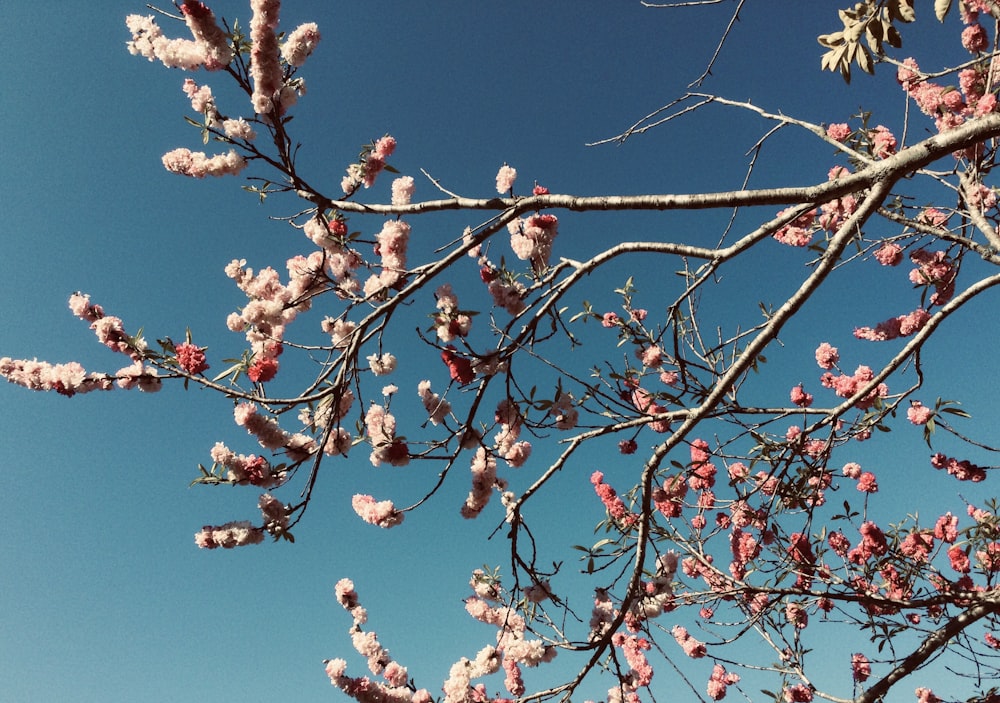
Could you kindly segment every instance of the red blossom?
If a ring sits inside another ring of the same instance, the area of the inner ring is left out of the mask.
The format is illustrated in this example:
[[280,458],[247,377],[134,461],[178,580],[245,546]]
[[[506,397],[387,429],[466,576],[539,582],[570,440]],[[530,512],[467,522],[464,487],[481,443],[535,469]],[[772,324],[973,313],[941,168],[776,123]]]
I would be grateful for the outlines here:
[[466,385],[474,380],[475,374],[472,368],[471,362],[467,359],[456,354],[454,345],[447,345],[441,354],[441,359],[448,367],[452,380],[458,381],[462,385]]
[[190,343],[183,343],[175,346],[175,351],[178,364],[185,372],[194,375],[201,374],[210,367],[206,362],[205,349]]
[[247,375],[251,381],[263,383],[269,381],[274,378],[278,370],[279,363],[275,358],[269,357],[260,357],[247,370]]

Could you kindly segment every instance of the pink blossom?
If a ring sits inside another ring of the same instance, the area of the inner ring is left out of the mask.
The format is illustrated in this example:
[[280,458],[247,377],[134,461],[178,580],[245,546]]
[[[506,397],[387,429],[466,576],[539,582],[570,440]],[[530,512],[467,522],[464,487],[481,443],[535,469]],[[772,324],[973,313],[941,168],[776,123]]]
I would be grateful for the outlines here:
[[986,472],[984,468],[971,463],[967,460],[959,460],[943,455],[945,454],[937,453],[931,457],[931,465],[937,469],[946,469],[949,474],[962,481],[982,482],[986,477]]
[[252,17],[250,23],[251,56],[250,71],[253,83],[252,102],[255,112],[265,116],[276,110],[280,113],[280,104],[274,103],[283,85],[283,75],[276,32],[279,22],[280,0],[251,0]]
[[126,391],[136,387],[143,392],[158,392],[162,386],[162,382],[158,375],[158,371],[154,368],[145,366],[138,359],[133,365],[121,369],[115,373],[117,385]]
[[860,473],[862,474],[858,477],[857,490],[866,493],[873,493],[878,491],[878,485],[874,474],[868,471]]
[[811,689],[803,684],[798,684],[784,688],[783,695],[786,703],[810,703],[813,699],[813,693]]
[[707,692],[710,698],[714,700],[720,700],[725,697],[728,685],[732,685],[740,681],[740,677],[732,673],[727,673],[725,667],[721,664],[716,663],[708,682]]
[[448,401],[443,399],[439,394],[432,392],[431,387],[431,382],[428,380],[422,380],[418,385],[418,394],[423,402],[424,407],[428,414],[428,418],[433,425],[438,425],[443,423],[446,419],[451,411],[451,405]]
[[627,440],[623,440],[618,443],[619,452],[626,455],[634,454],[637,450],[638,446],[636,441],[632,439]]
[[887,242],[874,252],[875,259],[883,266],[897,266],[902,260],[902,247],[894,242]]
[[922,531],[917,531],[911,533],[905,537],[899,546],[900,552],[911,559],[914,563],[923,563],[928,560],[930,553],[933,548],[934,540],[933,536],[930,532]]
[[912,401],[907,411],[907,417],[910,422],[915,425],[926,425],[933,414],[933,410],[925,406],[919,401]]
[[816,361],[820,368],[828,370],[834,367],[839,362],[839,354],[837,348],[833,347],[828,342],[823,342],[817,349],[815,353]]
[[606,312],[602,317],[602,326],[606,328],[611,328],[617,326],[619,322],[619,317],[616,313],[612,312]]
[[671,633],[686,655],[692,658],[701,658],[707,655],[706,645],[692,637],[684,627],[676,624],[672,629]]
[[253,141],[256,137],[256,133],[247,121],[242,118],[237,119],[227,119],[222,122],[224,132],[229,139],[242,139],[248,141]]
[[502,195],[510,192],[517,177],[517,170],[505,163],[499,170],[496,177],[496,190]]
[[801,604],[793,602],[786,604],[785,613],[786,618],[796,629],[804,629],[808,624],[808,614]]
[[657,368],[662,365],[663,361],[662,354],[662,350],[657,344],[649,347],[640,353],[640,358],[644,366],[652,368]]
[[948,543],[952,543],[956,541],[958,536],[958,531],[957,527],[958,521],[957,517],[948,512],[940,517],[936,520],[934,531],[934,537]]
[[[976,550],[976,559],[985,571],[989,573],[994,573],[1000,570],[1000,542],[992,542],[984,546],[986,547],[982,550]],[[951,556],[951,550],[949,550],[949,556]]]
[[947,552],[951,567],[955,571],[961,573],[969,573],[971,570],[971,563],[965,550],[959,546],[956,545],[949,548]]
[[930,689],[924,687],[920,687],[915,690],[915,693],[919,703],[941,703],[941,699],[934,694]]
[[851,664],[854,681],[860,683],[865,681],[871,676],[871,667],[870,662],[866,656],[860,653],[852,654]]
[[846,463],[842,469],[843,475],[849,478],[857,479],[861,476],[862,470],[861,466],[854,462]]
[[125,21],[133,39],[126,44],[131,55],[140,55],[152,61],[158,60],[169,68],[180,68],[184,70],[194,70],[207,63],[206,46],[197,41],[182,39],[168,39],[163,35],[162,30],[156,23],[153,16],[128,15]]
[[[779,229],[773,234],[773,238],[786,245],[798,247],[807,246],[811,241],[815,232],[816,209],[812,209],[800,215]],[[776,214],[780,217],[788,211],[783,210]]]
[[508,225],[511,247],[515,255],[521,260],[530,261],[534,270],[538,272],[545,269],[548,265],[554,240],[558,234],[558,219],[555,215],[545,214],[536,214],[524,219],[514,219]]
[[626,507],[613,488],[603,481],[604,476],[602,472],[596,471],[590,476],[590,481],[594,487],[595,491],[607,510],[610,517],[616,520],[620,520],[626,525],[634,524],[637,519],[635,515],[629,513]]
[[850,543],[846,536],[841,531],[831,532],[828,538],[828,542],[832,550],[839,556],[846,557],[850,547]]
[[391,500],[376,502],[372,496],[368,495],[357,494],[352,499],[352,509],[366,522],[385,528],[390,528],[402,523],[405,514],[395,509]]
[[978,53],[986,51],[989,45],[989,39],[986,31],[980,23],[976,22],[966,26],[961,35],[961,42],[963,47],[967,49],[970,53]]
[[869,131],[868,136],[872,146],[872,154],[877,158],[885,158],[895,153],[897,145],[897,140],[889,130],[884,125],[877,125],[875,128]]
[[808,407],[812,405],[814,399],[812,395],[804,391],[802,384],[800,384],[792,388],[790,395],[791,402],[800,407]]
[[828,126],[827,129],[827,136],[832,139],[839,142],[844,142],[851,134],[851,128],[845,123],[836,123]]
[[911,313],[887,320],[879,323],[874,329],[870,327],[856,328],[853,333],[856,338],[872,341],[884,341],[909,336],[920,330],[927,322],[932,315],[922,308],[916,310]]

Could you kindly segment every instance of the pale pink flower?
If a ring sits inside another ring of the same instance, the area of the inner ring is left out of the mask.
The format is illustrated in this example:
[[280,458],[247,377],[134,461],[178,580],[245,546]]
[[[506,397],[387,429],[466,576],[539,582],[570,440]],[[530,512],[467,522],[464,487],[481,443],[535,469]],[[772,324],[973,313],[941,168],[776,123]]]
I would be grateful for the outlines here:
[[656,345],[652,345],[640,353],[640,358],[644,366],[652,368],[657,368],[663,364],[663,356],[662,349]]
[[505,163],[499,170],[496,177],[496,190],[502,195],[510,192],[517,177],[517,170]]
[[389,353],[384,353],[380,355],[376,354],[369,355],[367,359],[370,369],[375,376],[382,376],[391,374],[397,368],[397,358],[393,355]]
[[252,526],[249,521],[233,521],[220,526],[206,526],[194,536],[197,547],[211,549],[219,547],[228,549],[251,544],[260,544],[263,540],[263,529]]
[[253,141],[256,137],[256,133],[248,122],[243,118],[237,119],[225,119],[222,124],[224,132],[229,139],[242,139],[246,141]]
[[283,74],[276,31],[279,23],[280,0],[251,0],[250,39],[252,43],[250,72],[253,83],[252,102],[255,112],[267,116],[273,111],[281,112],[280,104],[274,104],[283,85]]
[[203,178],[209,176],[235,175],[241,172],[247,164],[244,158],[232,149],[227,154],[219,154],[208,158],[204,152],[193,152],[185,148],[179,148],[165,154],[162,158],[163,165],[170,172],[197,178]]
[[391,199],[393,205],[406,205],[410,204],[412,196],[415,190],[415,186],[414,179],[410,176],[402,176],[395,179],[391,186],[391,190],[392,194]]
[[126,44],[129,52],[134,55],[140,55],[151,61],[158,60],[169,68],[180,68],[184,70],[195,70],[206,63],[206,46],[196,41],[181,39],[166,39],[153,16],[128,15],[125,22],[132,35],[132,40]]
[[440,395],[431,391],[431,382],[428,380],[423,380],[418,385],[418,394],[422,400],[425,408],[428,414],[428,418],[433,425],[438,425],[443,423],[451,412],[451,404],[446,400],[442,399]]
[[861,476],[862,468],[859,464],[852,462],[845,464],[842,470],[843,475],[848,478],[857,479]]
[[725,667],[721,664],[715,663],[713,671],[708,682],[707,690],[708,696],[714,700],[720,700],[725,697],[728,685],[732,685],[740,681],[740,677],[732,673],[727,673]]
[[282,58],[291,66],[298,67],[302,66],[307,58],[313,52],[321,38],[318,26],[314,23],[307,23],[299,26],[288,35],[281,49]]
[[230,64],[235,54],[230,43],[230,37],[218,24],[214,15],[209,8],[197,0],[185,0],[180,8],[185,18],[186,23],[203,54],[205,68],[210,71],[219,70]]
[[390,528],[402,523],[405,514],[396,510],[391,500],[376,502],[372,496],[368,495],[356,494],[352,499],[352,509],[365,521],[383,528]]
[[496,480],[496,461],[494,457],[488,454],[484,448],[480,447],[474,456],[471,464],[472,480],[472,487],[468,496],[461,509],[462,516],[467,519],[477,517],[485,507],[490,499]]

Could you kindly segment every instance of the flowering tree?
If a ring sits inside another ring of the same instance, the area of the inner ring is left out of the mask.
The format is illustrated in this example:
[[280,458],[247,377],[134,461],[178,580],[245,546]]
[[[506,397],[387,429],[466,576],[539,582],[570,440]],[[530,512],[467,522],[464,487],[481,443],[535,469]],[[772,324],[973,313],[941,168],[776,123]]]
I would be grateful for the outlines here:
[[[879,499],[879,470],[852,460],[858,443],[960,441],[977,462],[994,450],[950,424],[965,414],[955,401],[927,397],[924,362],[952,318],[1000,281],[997,197],[990,176],[1000,129],[992,37],[982,20],[1000,12],[989,0],[957,2],[966,63],[934,72],[884,54],[903,43],[896,25],[914,20],[911,0],[868,1],[840,14],[845,30],[821,37],[823,66],[849,77],[852,64],[872,73],[877,59],[892,64],[914,114],[893,130],[866,114],[823,126],[694,89],[614,138],[620,142],[692,111],[729,107],[773,123],[753,153],[760,154],[778,129],[797,129],[834,154],[825,182],[719,193],[580,196],[521,186],[514,166],[502,164],[489,197],[458,196],[428,177],[436,197],[416,200],[416,178],[401,174],[382,192],[397,141],[384,135],[367,144],[333,193],[299,171],[289,118],[306,85],[299,72],[321,39],[315,23],[279,36],[277,0],[252,0],[249,30],[221,20],[197,0],[178,5],[192,38],[172,40],[160,25],[169,15],[127,17],[131,53],[187,71],[203,69],[234,83],[251,101],[228,104],[210,86],[187,77],[182,86],[210,154],[179,147],[162,157],[166,170],[194,178],[251,173],[249,189],[263,198],[287,198],[290,224],[310,241],[280,272],[234,260],[224,270],[248,300],[226,323],[247,341],[242,357],[222,362],[194,338],[149,340],[80,292],[68,304],[108,348],[129,358],[118,372],[88,372],[79,364],[0,359],[0,373],[15,384],[68,396],[117,388],[153,392],[172,380],[217,392],[234,401],[234,421],[250,435],[246,448],[215,444],[195,482],[255,487],[260,517],[203,527],[194,540],[208,550],[286,539],[307,511],[323,466],[366,455],[372,467],[427,466],[426,492],[404,505],[383,494],[345,497],[363,522],[394,528],[413,510],[442,508],[432,500],[447,481],[469,484],[455,519],[493,520],[508,543],[503,567],[472,571],[466,611],[494,632],[433,684],[393,659],[371,629],[359,593],[346,577],[334,593],[351,618],[349,636],[372,676],[349,673],[345,659],[327,660],[331,683],[358,701],[472,701],[577,697],[596,678],[609,701],[651,699],[675,677],[697,697],[720,700],[734,687],[750,698],[759,684],[775,700],[875,701],[906,687],[927,703],[949,696],[935,661],[983,699],[995,699],[1000,531],[995,504],[944,493],[954,481],[981,483],[990,468],[933,450],[927,466],[912,468],[941,486],[940,510],[927,520]],[[788,347],[816,366],[804,381],[765,363],[814,300],[865,275],[882,287],[912,287],[912,305]],[[561,214],[639,211],[730,213],[711,246],[683,236],[623,237],[596,252],[577,252],[559,236]],[[569,562],[538,525],[561,509],[560,485],[587,485],[598,538],[578,537],[579,562]],[[779,299],[744,308],[726,278],[765,259],[781,260]],[[448,211],[460,211],[470,223],[436,251],[410,244],[411,230]],[[675,271],[676,286],[623,273],[623,261],[652,256]],[[562,661],[560,683],[533,685],[526,669],[554,667]],[[843,659],[839,677],[813,674],[820,657]],[[395,386],[407,364],[423,377],[411,388]],[[605,274],[622,277],[611,292],[587,285]],[[850,361],[840,354],[852,337],[875,345],[860,347]],[[936,2],[937,18],[946,20],[951,3]],[[413,331],[414,309],[429,320]]]

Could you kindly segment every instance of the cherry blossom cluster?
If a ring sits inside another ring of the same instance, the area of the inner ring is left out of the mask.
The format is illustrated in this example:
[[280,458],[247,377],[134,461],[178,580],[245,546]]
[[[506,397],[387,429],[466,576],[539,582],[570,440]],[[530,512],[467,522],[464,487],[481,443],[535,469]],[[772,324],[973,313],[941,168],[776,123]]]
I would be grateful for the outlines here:
[[391,500],[376,501],[371,495],[357,494],[352,497],[352,507],[361,519],[368,523],[384,528],[388,528],[400,525],[406,514],[396,509]]
[[130,54],[143,56],[151,61],[159,61],[169,68],[180,68],[184,70],[194,70],[203,67],[210,71],[219,70],[228,66],[235,56],[229,37],[217,24],[214,14],[202,3],[195,0],[184,0],[181,6],[185,21],[194,39],[167,39],[153,16],[128,15],[126,24],[132,35],[132,40],[126,44]]
[[323,286],[322,269],[322,254],[316,251],[307,258],[299,256],[289,259],[286,265],[289,273],[288,285],[282,284],[278,273],[269,266],[254,274],[253,269],[245,267],[246,260],[233,260],[224,271],[250,299],[241,312],[229,314],[227,325],[230,330],[245,333],[253,354],[252,361],[246,370],[251,381],[263,383],[274,379],[279,367],[278,357],[283,351],[282,343],[286,326],[296,319],[298,314],[311,306],[311,296]]
[[421,380],[418,385],[418,393],[428,414],[429,421],[435,426],[443,424],[451,412],[451,404],[437,393],[433,392],[431,388],[431,382],[428,380]]
[[473,518],[478,516],[488,503],[494,487],[497,483],[496,466],[496,459],[483,447],[479,447],[476,452],[471,462],[472,486],[469,494],[461,509],[462,516],[466,518]]
[[612,519],[620,522],[624,527],[634,524],[639,517],[629,511],[613,487],[604,482],[604,472],[594,471],[589,480],[593,485],[595,491]]
[[256,437],[261,447],[274,451],[282,450],[292,462],[300,462],[310,457],[316,450],[316,441],[308,435],[301,433],[290,434],[281,428],[275,419],[265,416],[259,412],[256,404],[248,402],[238,403],[234,410],[234,418],[237,425],[245,428],[249,434]]
[[[817,349],[815,354],[818,366],[828,371],[820,376],[821,386],[833,390],[838,397],[851,398],[870,383],[874,378],[874,373],[870,367],[863,365],[858,366],[853,375],[847,375],[843,373],[836,375],[830,372],[839,361],[839,354],[837,348],[832,346],[824,341]],[[855,402],[855,407],[863,410],[871,407],[877,400],[888,396],[888,386],[884,383],[880,383],[866,395]]]
[[407,669],[393,660],[388,650],[383,647],[374,632],[364,631],[361,627],[367,623],[367,612],[360,604],[352,581],[345,578],[336,583],[335,592],[338,602],[352,615],[353,621],[349,631],[354,649],[367,660],[369,670],[372,675],[381,677],[381,681],[371,679],[367,676],[355,678],[346,675],[347,662],[342,659],[325,660],[326,672],[332,683],[347,695],[362,703],[432,703],[432,696],[424,689],[417,690],[410,686]]
[[523,465],[531,454],[532,446],[529,441],[519,440],[523,424],[523,419],[517,403],[508,397],[498,403],[495,414],[495,419],[499,426],[498,431],[494,439],[497,453],[512,467],[517,468]]
[[372,446],[370,460],[373,466],[378,466],[383,463],[387,463],[393,466],[406,466],[409,462],[409,449],[405,441],[396,437],[396,417],[388,412],[384,405],[372,404],[366,413],[365,418],[366,433]]
[[465,337],[469,334],[472,324],[472,317],[466,312],[462,311],[459,307],[458,298],[450,284],[443,284],[435,292],[437,312],[434,317],[434,326],[438,339],[444,342],[451,342],[460,337]]
[[212,549],[220,547],[228,549],[254,544],[260,544],[264,538],[264,532],[262,528],[255,527],[248,521],[233,521],[220,526],[206,526],[195,535],[195,543],[199,548]]
[[10,382],[31,390],[46,391],[55,391],[60,394],[70,397],[78,393],[84,393],[94,390],[113,390],[114,377],[105,374],[94,372],[88,373],[77,361],[63,364],[56,364],[35,360],[17,360],[4,356],[0,360],[0,374]]
[[[379,174],[384,170],[387,160],[392,154],[396,147],[396,140],[391,135],[386,135],[365,148],[359,156],[359,160],[347,168],[347,173],[342,180],[341,185],[344,194],[350,196],[361,187],[369,188],[374,184]],[[400,187],[406,189],[405,185]]]
[[740,676],[733,673],[727,672],[725,668],[722,664],[716,663],[707,685],[707,693],[710,698],[714,700],[722,700],[726,695],[728,686],[734,685],[740,681]]
[[283,470],[275,470],[265,457],[253,455],[238,455],[219,441],[211,451],[211,456],[214,463],[226,470],[226,480],[234,484],[258,486],[264,488],[269,488],[282,484],[287,476]]
[[385,296],[387,289],[397,288],[404,282],[407,271],[406,262],[406,257],[410,232],[410,226],[402,220],[387,220],[376,238],[375,254],[381,257],[381,270],[379,274],[374,274],[367,279],[363,287],[365,298],[380,298]]
[[[849,194],[824,202],[819,208],[812,208],[800,214],[774,232],[773,238],[786,245],[796,247],[804,247],[809,245],[817,231],[822,230],[832,233],[838,230],[847,218],[857,210],[858,200],[854,195]],[[828,172],[828,180],[834,181],[849,174],[849,170],[842,166],[835,166]],[[883,150],[890,141],[894,149],[895,139],[883,126]],[[777,213],[778,218],[791,211],[786,209]]]

